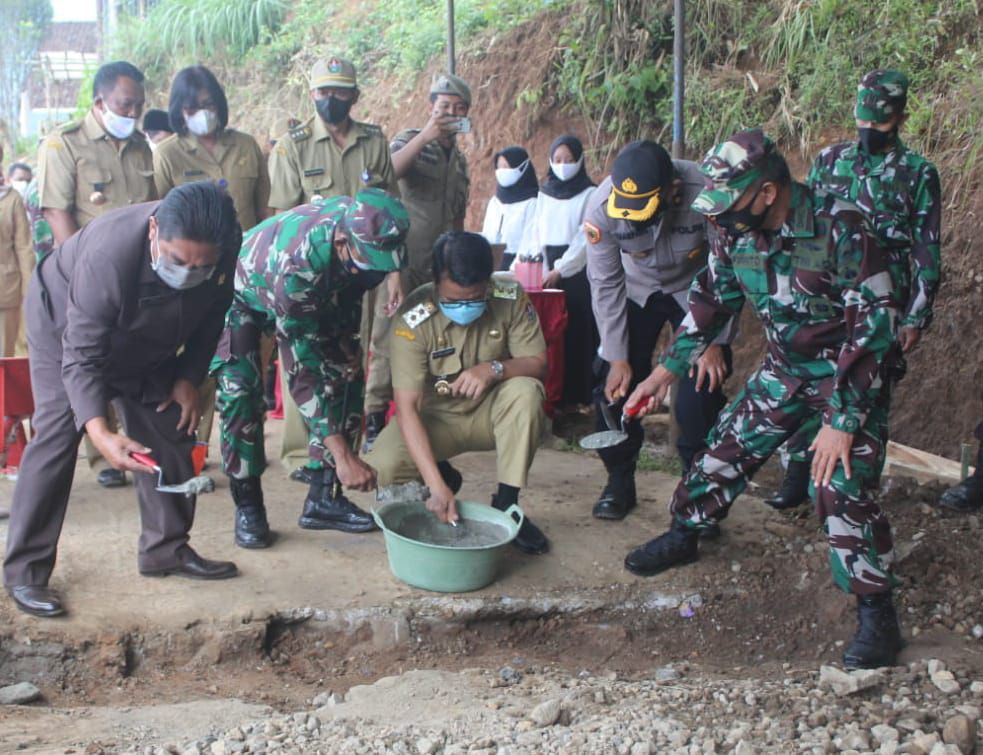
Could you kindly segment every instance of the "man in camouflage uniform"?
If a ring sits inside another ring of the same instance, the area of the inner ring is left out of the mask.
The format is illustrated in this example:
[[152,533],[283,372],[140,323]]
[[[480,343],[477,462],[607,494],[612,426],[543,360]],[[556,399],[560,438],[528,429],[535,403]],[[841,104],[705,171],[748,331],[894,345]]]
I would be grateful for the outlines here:
[[757,470],[795,431],[810,436],[815,454],[812,469],[817,509],[829,539],[831,568],[836,585],[858,597],[859,630],[843,656],[847,667],[869,667],[893,664],[902,641],[890,594],[895,581],[886,565],[892,546],[889,523],[871,496],[878,486],[887,417],[882,396],[887,365],[894,353],[898,305],[887,256],[859,208],[844,200],[791,181],[785,161],[759,129],[737,133],[711,151],[701,167],[708,185],[692,204],[727,232],[713,241],[707,267],[692,284],[689,312],[661,363],[628,399],[627,408],[660,402],[673,379],[684,374],[721,329],[749,301],[764,325],[769,348],[763,363],[731,405],[721,415],[691,473],[678,485],[671,504],[671,530],[628,554],[625,567],[640,575],[651,575],[698,558],[698,530],[723,516]]
[[[941,201],[940,180],[935,166],[901,142],[899,131],[907,117],[905,110],[909,83],[905,74],[891,70],[875,70],[862,77],[858,87],[855,116],[859,139],[830,146],[822,151],[812,166],[807,182],[814,189],[821,189],[856,204],[870,221],[881,242],[891,255],[891,266],[902,310],[899,339],[902,350],[906,354],[915,347],[932,318],[932,307],[940,281],[941,269],[940,247]],[[778,509],[796,507],[808,499],[808,440],[797,436],[789,441],[789,466],[780,492],[765,502]],[[904,370],[902,361],[898,361],[899,379]]]
[[[380,127],[352,119],[349,112],[361,96],[352,62],[333,56],[314,62],[309,77],[310,94],[316,113],[279,139],[270,154],[269,167],[271,186],[269,204],[275,211],[283,211],[314,200],[340,196],[350,197],[364,188],[379,188],[399,197],[399,191],[386,138]],[[386,287],[367,297],[363,307],[363,334],[367,340],[371,331],[373,310],[377,308],[395,311],[402,299],[399,275],[388,278]],[[285,394],[283,448],[284,456],[290,456],[303,446],[304,431],[300,416],[289,395]]]
[[375,472],[352,452],[351,437],[360,424],[362,404],[361,356],[358,337],[361,296],[403,265],[409,218],[401,202],[378,189],[365,189],[352,198],[343,197],[307,204],[264,221],[246,235],[236,269],[236,292],[211,370],[218,383],[217,406],[222,418],[220,448],[236,506],[235,537],[237,545],[248,548],[266,548],[272,543],[259,479],[266,465],[263,443],[264,390],[259,355],[261,333],[274,333],[288,386],[309,433],[310,488],[299,523],[302,528],[361,532],[374,529],[374,520],[340,493],[339,485],[364,491],[375,487]]
[[[399,132],[390,144],[395,175],[398,180],[402,200],[410,213],[411,225],[407,240],[408,264],[402,273],[403,290],[406,294],[431,280],[434,241],[445,231],[463,230],[469,192],[469,178],[466,158],[456,147],[456,135],[463,119],[467,118],[471,104],[471,92],[465,81],[451,74],[437,74],[430,88],[430,117],[424,129],[409,129]],[[376,297],[378,301],[373,324],[366,392],[366,449],[370,448],[383,426],[393,391],[388,349],[388,342],[392,321],[385,311],[383,297]]]

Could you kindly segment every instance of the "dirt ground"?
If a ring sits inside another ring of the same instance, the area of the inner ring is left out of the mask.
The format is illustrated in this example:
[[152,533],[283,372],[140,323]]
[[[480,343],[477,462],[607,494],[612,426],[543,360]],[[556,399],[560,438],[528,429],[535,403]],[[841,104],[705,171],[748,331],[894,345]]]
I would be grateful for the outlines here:
[[[674,477],[654,470],[639,473],[640,507],[621,524],[592,520],[589,510],[604,481],[601,463],[584,453],[542,449],[521,504],[552,538],[554,550],[544,557],[509,556],[499,581],[477,594],[442,596],[407,587],[390,576],[381,533],[356,536],[300,531],[295,524],[304,490],[276,464],[265,477],[272,525],[281,536],[271,551],[245,552],[231,543],[231,503],[222,479],[216,494],[202,496],[192,542],[207,556],[236,559],[243,574],[236,580],[213,584],[139,578],[135,568],[136,513],[131,490],[103,491],[81,463],[52,584],[64,592],[71,613],[67,619],[39,621],[0,603],[0,685],[32,680],[45,696],[40,706],[0,709],[0,739],[46,752],[83,739],[121,745],[144,725],[166,730],[173,718],[185,739],[261,710],[234,706],[265,706],[289,712],[327,690],[335,692],[413,669],[499,668],[516,656],[570,671],[612,672],[634,679],[666,664],[683,661],[710,674],[775,679],[789,663],[810,668],[835,660],[854,628],[852,601],[831,585],[821,530],[804,509],[788,515],[770,511],[755,496],[771,489],[778,471],[765,469],[756,487],[736,503],[719,540],[704,543],[698,563],[651,579],[633,578],[620,563],[627,550],[664,529]],[[983,579],[978,550],[980,518],[947,515],[930,506],[941,487],[894,481],[885,499],[897,536],[900,612],[909,642],[902,659],[943,658],[958,661],[979,678],[983,669],[983,648],[973,632],[983,633]],[[494,455],[471,453],[458,461],[467,481],[461,498],[485,502],[494,486]],[[646,469],[666,465],[665,424],[653,422]],[[201,706],[198,718],[183,716],[181,705],[190,701],[237,701],[232,708]],[[8,503],[12,484],[0,487],[0,506]],[[577,436],[577,421],[559,428]]]

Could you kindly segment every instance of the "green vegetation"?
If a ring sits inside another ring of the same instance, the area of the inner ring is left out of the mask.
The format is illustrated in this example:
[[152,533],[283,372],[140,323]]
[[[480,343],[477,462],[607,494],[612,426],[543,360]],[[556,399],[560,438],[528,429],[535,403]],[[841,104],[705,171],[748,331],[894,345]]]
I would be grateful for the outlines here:
[[[924,139],[932,127],[935,94],[978,82],[981,59],[979,9],[976,0],[883,0],[877,3],[859,3],[852,0],[771,0],[755,3],[726,0],[697,0],[687,3],[687,142],[696,154],[736,128],[764,124],[783,141],[805,147],[820,138],[822,129],[849,122],[858,73],[878,67],[896,67],[908,72],[914,82],[909,131]],[[672,3],[637,0],[607,0],[584,4],[582,12],[571,14],[572,23],[563,34],[553,85],[558,96],[607,131],[616,145],[641,134],[667,142],[671,119],[672,73]],[[966,135],[979,140],[979,131],[962,124]],[[939,62],[947,51],[952,53],[940,68]]]

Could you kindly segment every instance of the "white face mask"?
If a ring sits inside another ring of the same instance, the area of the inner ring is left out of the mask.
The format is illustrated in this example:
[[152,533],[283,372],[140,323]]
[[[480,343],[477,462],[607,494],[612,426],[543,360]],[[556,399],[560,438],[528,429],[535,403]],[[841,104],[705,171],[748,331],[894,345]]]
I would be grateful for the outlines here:
[[500,168],[495,171],[497,183],[503,188],[507,188],[513,186],[518,182],[528,165],[528,159],[519,166],[515,168]]
[[219,120],[216,112],[209,109],[200,109],[191,116],[186,118],[186,124],[189,132],[197,136],[205,136],[213,132],[218,126]]
[[108,106],[103,103],[105,108],[102,112],[102,118],[105,129],[112,137],[119,139],[127,139],[133,134],[136,124],[136,119],[118,115],[111,110]]
[[574,163],[556,163],[550,160],[550,167],[555,176],[562,181],[568,181],[578,174],[583,164],[583,155],[581,158]]
[[17,180],[11,182],[12,187],[23,197],[26,193],[29,183],[28,181],[21,180]]

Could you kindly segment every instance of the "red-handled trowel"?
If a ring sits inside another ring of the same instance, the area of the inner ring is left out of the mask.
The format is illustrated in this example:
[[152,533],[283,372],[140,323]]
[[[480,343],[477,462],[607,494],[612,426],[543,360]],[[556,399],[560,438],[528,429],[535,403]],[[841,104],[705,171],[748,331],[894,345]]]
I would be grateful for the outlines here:
[[206,475],[198,475],[180,484],[164,485],[162,469],[156,460],[150,455],[132,451],[129,456],[136,461],[153,469],[158,475],[156,490],[163,493],[180,494],[190,498],[201,493],[213,492],[215,488],[214,480]]
[[617,427],[609,406],[605,404],[600,405],[601,414],[608,429],[590,434],[580,439],[579,445],[586,450],[596,450],[615,446],[627,440],[628,434],[625,430],[625,423],[636,419],[647,405],[647,401],[641,403],[630,409],[624,409]]

